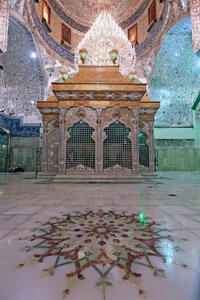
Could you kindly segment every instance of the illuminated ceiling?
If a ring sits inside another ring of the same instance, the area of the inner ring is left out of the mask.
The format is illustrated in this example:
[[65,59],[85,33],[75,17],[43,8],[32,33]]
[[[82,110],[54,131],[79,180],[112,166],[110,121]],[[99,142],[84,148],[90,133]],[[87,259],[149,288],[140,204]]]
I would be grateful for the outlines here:
[[97,17],[101,10],[105,9],[110,13],[117,23],[119,23],[127,19],[142,5],[145,0],[123,0],[119,1],[113,0],[67,0],[69,1],[63,0],[59,0],[55,2],[57,2],[67,14],[71,18],[75,21],[86,26],[91,26],[94,21]]

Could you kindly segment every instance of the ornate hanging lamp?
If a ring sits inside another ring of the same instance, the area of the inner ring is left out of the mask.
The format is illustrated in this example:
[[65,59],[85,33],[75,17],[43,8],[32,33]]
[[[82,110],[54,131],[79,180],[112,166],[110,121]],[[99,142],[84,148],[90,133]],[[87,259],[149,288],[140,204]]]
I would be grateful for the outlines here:
[[94,23],[90,29],[86,34],[78,46],[76,50],[76,64],[81,65],[93,65],[100,66],[115,65],[119,65],[120,71],[123,75],[127,75],[131,72],[134,72],[136,56],[134,46],[132,46],[127,37],[123,31],[114,20],[110,14],[106,11],[102,11],[99,15]]

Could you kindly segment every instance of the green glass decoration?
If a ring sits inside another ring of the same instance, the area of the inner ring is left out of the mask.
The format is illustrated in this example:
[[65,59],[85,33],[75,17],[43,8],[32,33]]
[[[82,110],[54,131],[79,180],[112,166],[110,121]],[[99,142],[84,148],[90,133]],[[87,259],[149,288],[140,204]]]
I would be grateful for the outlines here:
[[85,63],[85,62],[88,58],[88,53],[86,48],[83,48],[79,50],[80,58],[83,64]]
[[63,72],[61,73],[63,81],[67,81],[69,77],[69,74],[67,72]]
[[114,65],[116,63],[118,55],[118,51],[116,49],[112,49],[109,54],[110,54],[110,59],[113,63]]
[[128,74],[128,78],[131,80],[135,79],[134,78],[134,74],[135,73],[131,72]]

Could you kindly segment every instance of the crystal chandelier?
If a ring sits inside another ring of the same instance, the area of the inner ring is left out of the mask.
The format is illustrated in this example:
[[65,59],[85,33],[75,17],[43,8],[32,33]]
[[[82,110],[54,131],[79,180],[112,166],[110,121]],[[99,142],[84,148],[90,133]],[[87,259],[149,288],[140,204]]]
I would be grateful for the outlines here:
[[121,73],[125,76],[129,73],[134,71],[135,67],[135,63],[136,57],[134,46],[132,46],[127,37],[123,31],[114,20],[110,14],[106,11],[102,11],[99,15],[94,23],[90,29],[86,34],[83,39],[78,46],[76,50],[76,64],[81,65],[89,65],[106,66],[116,64],[114,65],[119,65]]

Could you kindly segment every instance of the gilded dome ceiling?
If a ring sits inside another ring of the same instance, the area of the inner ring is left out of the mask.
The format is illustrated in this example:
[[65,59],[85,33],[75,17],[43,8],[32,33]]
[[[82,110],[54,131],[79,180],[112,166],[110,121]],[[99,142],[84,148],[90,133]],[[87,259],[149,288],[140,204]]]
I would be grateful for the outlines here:
[[63,0],[57,0],[58,5],[65,11],[69,17],[78,23],[87,26],[91,26],[101,11],[106,8],[106,10],[110,13],[117,23],[121,23],[123,21],[127,19],[131,16],[144,4],[145,0],[123,0],[119,1],[113,0],[67,0],[69,1]]

